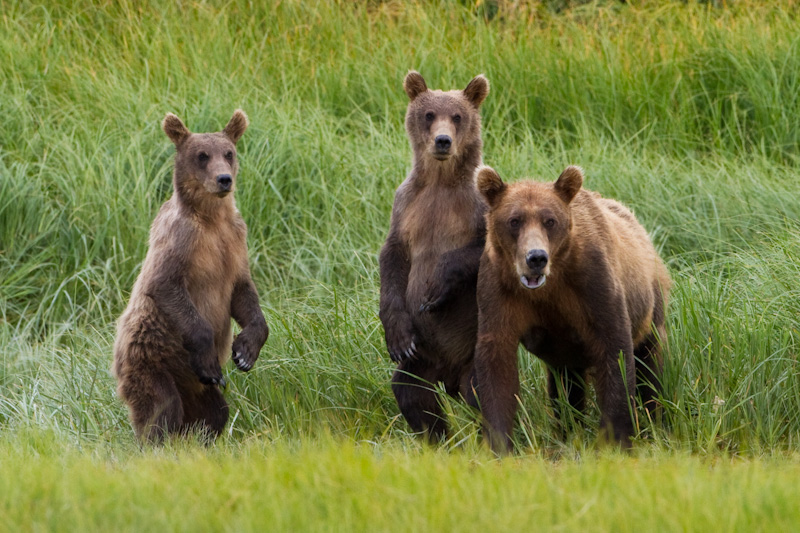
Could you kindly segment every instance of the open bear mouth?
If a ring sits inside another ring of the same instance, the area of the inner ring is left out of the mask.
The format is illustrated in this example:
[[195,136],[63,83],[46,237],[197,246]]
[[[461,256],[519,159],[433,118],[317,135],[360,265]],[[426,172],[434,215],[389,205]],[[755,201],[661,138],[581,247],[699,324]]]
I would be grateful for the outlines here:
[[544,285],[547,277],[543,274],[540,275],[532,276],[530,277],[523,275],[520,278],[521,283],[528,289],[535,289],[540,287]]

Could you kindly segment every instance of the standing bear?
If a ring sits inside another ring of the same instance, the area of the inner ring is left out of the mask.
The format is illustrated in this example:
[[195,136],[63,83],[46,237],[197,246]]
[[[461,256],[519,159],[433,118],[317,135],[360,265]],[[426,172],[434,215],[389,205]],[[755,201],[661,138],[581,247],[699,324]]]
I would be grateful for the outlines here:
[[572,407],[580,410],[584,407],[586,371],[592,376],[601,412],[601,429],[607,437],[628,448],[633,431],[631,399],[637,388],[646,406],[654,405],[662,367],[661,344],[666,342],[665,312],[671,279],[643,227],[623,204],[582,189],[583,175],[578,167],[570,166],[552,184],[527,181],[506,185],[492,168],[484,167],[478,172],[478,187],[489,205],[487,216],[487,245],[481,261],[478,285],[479,327],[475,361],[480,403],[491,446],[496,452],[508,452],[519,390],[517,347],[519,343],[548,364],[548,390],[552,401],[558,397],[559,383]]
[[481,163],[481,133],[479,108],[489,91],[488,81],[481,75],[474,78],[464,90],[429,90],[422,76],[413,70],[404,79],[404,88],[409,98],[405,124],[413,151],[413,168],[396,192],[388,237],[380,253],[380,315],[390,356],[398,365],[392,379],[392,388],[402,414],[415,432],[425,432],[430,440],[440,440],[446,433],[446,423],[433,386],[441,381],[448,394],[464,398],[475,406],[473,362],[477,328],[476,288],[478,268],[485,241],[485,205],[476,187],[474,174]]
[[[176,115],[167,114],[161,126],[177,148],[173,181],[174,194],[161,208],[151,227],[149,249],[140,274],[134,286],[129,304],[119,321],[114,351],[113,371],[118,381],[118,394],[128,404],[135,433],[141,440],[158,441],[168,434],[184,433],[195,427],[213,439],[223,430],[228,418],[228,406],[220,390],[226,384],[220,368],[232,351],[235,364],[242,372],[251,370],[268,335],[268,330],[249,271],[246,241],[247,228],[234,202],[233,195],[238,167],[235,145],[248,126],[247,116],[237,109],[221,133],[192,134]],[[232,339],[231,317],[243,328],[237,337]]]

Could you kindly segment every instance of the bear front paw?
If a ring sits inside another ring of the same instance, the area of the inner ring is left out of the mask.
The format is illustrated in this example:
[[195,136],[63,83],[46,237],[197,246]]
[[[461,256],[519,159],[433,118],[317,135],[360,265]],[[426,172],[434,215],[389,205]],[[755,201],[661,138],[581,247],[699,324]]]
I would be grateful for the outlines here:
[[243,331],[237,336],[232,345],[232,359],[238,369],[244,372],[251,370],[259,355],[261,346],[257,346],[253,339]]
[[425,312],[429,313],[434,312],[440,309],[445,300],[443,297],[434,297],[426,299],[422,304],[419,309],[420,312]]
[[200,382],[205,385],[217,385],[224,388],[227,384],[225,378],[223,377],[221,368],[216,358],[211,359],[210,357],[205,358],[210,362],[201,362],[198,357],[193,357],[190,362],[190,365],[195,374],[197,375]]
[[413,328],[410,324],[405,327],[398,327],[386,332],[386,337],[387,347],[391,358],[395,363],[400,363],[406,360],[414,359],[418,353],[419,340],[413,330]]
[[439,282],[429,288],[426,294],[425,299],[419,309],[419,312],[435,312],[441,309],[444,303],[450,298],[452,291]]

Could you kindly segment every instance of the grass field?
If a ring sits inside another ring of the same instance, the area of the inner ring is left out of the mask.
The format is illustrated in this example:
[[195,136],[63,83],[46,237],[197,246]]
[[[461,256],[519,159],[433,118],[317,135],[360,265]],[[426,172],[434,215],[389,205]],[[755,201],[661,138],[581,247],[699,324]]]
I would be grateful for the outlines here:
[[[793,0],[711,3],[651,1],[599,2],[557,11],[565,3],[497,1],[498,13],[487,21],[484,1],[283,1],[264,6],[246,2],[61,2],[0,2],[0,410],[0,531],[61,529],[296,530],[518,529],[522,526],[562,530],[791,529],[798,524],[800,457],[800,201],[800,6]],[[443,397],[453,431],[450,440],[435,449],[422,446],[399,415],[389,385],[392,370],[378,317],[378,251],[386,235],[394,190],[410,168],[410,150],[402,122],[407,101],[401,79],[413,67],[435,88],[463,87],[478,72],[488,76],[492,89],[482,108],[485,161],[507,178],[554,179],[568,163],[585,168],[587,187],[627,203],[650,232],[674,279],[662,420],[637,420],[638,438],[630,457],[596,449],[598,411],[592,405],[583,428],[561,439],[547,407],[542,363],[521,351],[522,391],[515,457],[498,460],[484,449],[475,412]],[[254,370],[246,375],[226,367],[231,417],[226,433],[213,448],[177,441],[160,450],[138,449],[109,371],[115,327],[144,257],[150,221],[171,192],[172,145],[158,126],[166,111],[176,112],[193,131],[219,130],[238,106],[249,114],[251,125],[241,141],[238,205],[248,223],[252,272],[272,333]]]

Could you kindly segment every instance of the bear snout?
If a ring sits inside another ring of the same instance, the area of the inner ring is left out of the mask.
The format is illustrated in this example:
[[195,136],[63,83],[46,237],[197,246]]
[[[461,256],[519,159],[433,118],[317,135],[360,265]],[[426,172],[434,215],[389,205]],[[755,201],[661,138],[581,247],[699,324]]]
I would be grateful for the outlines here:
[[520,281],[525,288],[530,289],[536,289],[541,287],[545,284],[546,278],[549,273],[549,266],[548,268],[549,256],[545,249],[529,249],[524,258],[525,263],[524,267],[521,262],[517,262],[517,272]]
[[216,181],[220,191],[223,192],[227,192],[231,191],[232,185],[233,180],[231,174],[221,174],[216,177]]
[[534,272],[539,272],[546,267],[549,259],[546,251],[541,249],[532,249],[527,252],[526,257],[526,265]]
[[450,136],[446,135],[440,135],[435,138],[435,144],[437,151],[448,151],[452,144],[452,140]]
[[452,145],[452,138],[448,135],[439,135],[434,138],[435,155],[449,155],[450,150]]

